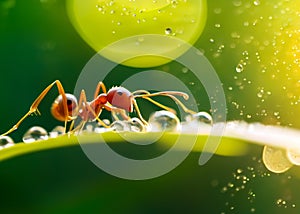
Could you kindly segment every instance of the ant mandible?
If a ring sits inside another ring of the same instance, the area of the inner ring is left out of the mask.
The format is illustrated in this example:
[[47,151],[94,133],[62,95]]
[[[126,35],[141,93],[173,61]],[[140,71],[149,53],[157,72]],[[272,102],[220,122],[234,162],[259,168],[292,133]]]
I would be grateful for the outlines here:
[[174,100],[185,112],[194,114],[195,112],[187,108],[176,96],[181,96],[185,99],[188,99],[188,95],[185,93],[177,91],[166,91],[151,93],[145,90],[137,90],[132,93],[124,87],[113,87],[107,92],[106,88],[103,82],[98,82],[94,95],[94,99],[88,103],[84,89],[82,90],[78,102],[76,97],[72,94],[66,93],[60,81],[56,80],[45,88],[41,93],[34,101],[30,107],[29,111],[9,130],[1,135],[2,136],[7,135],[16,130],[20,125],[29,115],[36,114],[40,114],[38,107],[40,103],[55,84],[58,89],[59,95],[52,104],[51,112],[54,118],[65,123],[65,130],[66,132],[67,122],[71,121],[70,130],[72,130],[76,118],[79,117],[83,120],[78,126],[82,129],[86,122],[97,120],[104,127],[108,128],[109,126],[102,121],[99,117],[103,109],[110,111],[115,119],[119,119],[115,116],[119,113],[124,120],[130,120],[130,118],[127,114],[127,112],[131,113],[135,109],[138,116],[144,125],[148,124],[146,120],[142,116],[136,101],[136,98],[142,98],[149,101],[163,109],[176,113],[173,109],[166,106],[150,98],[156,96],[167,96]]

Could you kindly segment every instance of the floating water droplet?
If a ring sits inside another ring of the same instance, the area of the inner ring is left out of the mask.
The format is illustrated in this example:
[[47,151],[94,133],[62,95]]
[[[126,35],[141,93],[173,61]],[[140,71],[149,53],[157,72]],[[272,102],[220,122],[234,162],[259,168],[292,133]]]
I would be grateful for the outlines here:
[[13,139],[11,137],[7,136],[0,136],[0,149],[9,147],[15,145]]
[[216,28],[220,28],[221,26],[221,24],[217,23],[214,25]]
[[23,142],[26,143],[30,143],[41,140],[46,140],[48,139],[48,135],[47,131],[43,128],[38,126],[35,126],[31,128],[24,134],[23,138]]
[[163,111],[158,111],[152,114],[150,117],[148,123],[149,121],[150,130],[154,132],[166,131],[175,132],[180,131],[181,128],[179,119],[178,119],[176,115],[169,111],[161,110]]
[[189,69],[185,67],[183,67],[182,70],[183,73],[188,73]]
[[236,67],[235,70],[236,68],[236,72],[241,73],[244,69],[244,68],[243,64],[239,63]]
[[167,35],[171,35],[172,33],[172,29],[170,28],[166,28],[165,31],[166,36]]
[[222,10],[221,8],[215,8],[214,11],[215,14],[221,14]]
[[260,0],[254,0],[253,4],[256,6],[259,6],[260,4]]
[[287,149],[287,156],[289,160],[292,164],[297,165],[299,166],[300,164],[300,149],[294,149],[291,148]]
[[49,133],[50,138],[54,138],[65,134],[65,128],[62,126],[57,126],[50,132]]
[[239,7],[242,5],[242,1],[238,0],[233,0],[233,2],[232,2],[234,6]]
[[265,146],[263,150],[263,152],[262,159],[267,169],[275,173],[282,173],[286,171],[291,168],[293,164],[291,163],[287,157],[285,149],[267,146]]

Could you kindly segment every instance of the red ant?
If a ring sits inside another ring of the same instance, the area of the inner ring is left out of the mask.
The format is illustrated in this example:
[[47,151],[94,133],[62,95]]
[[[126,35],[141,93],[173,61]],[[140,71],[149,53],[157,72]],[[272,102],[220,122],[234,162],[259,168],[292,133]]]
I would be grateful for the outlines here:
[[75,119],[79,116],[82,120],[81,124],[77,126],[80,128],[84,127],[86,122],[97,120],[101,125],[107,128],[109,126],[102,121],[99,117],[103,109],[110,111],[115,119],[118,119],[116,114],[120,114],[124,120],[128,120],[132,119],[127,115],[127,112],[131,113],[135,109],[138,116],[144,125],[148,124],[146,120],[142,116],[136,101],[136,98],[143,98],[164,109],[176,113],[174,110],[150,98],[156,96],[167,96],[174,100],[185,112],[194,114],[194,112],[190,110],[178,99],[174,95],[181,96],[185,99],[189,99],[186,93],[175,91],[166,91],[151,93],[145,90],[137,90],[132,93],[124,87],[113,87],[107,92],[106,88],[103,82],[99,82],[94,93],[94,99],[88,103],[85,92],[86,91],[82,90],[78,102],[75,96],[65,92],[60,80],[56,80],[45,88],[32,104],[28,112],[9,130],[0,136],[6,135],[17,129],[22,122],[30,115],[34,113],[36,114],[40,114],[38,107],[40,103],[55,84],[58,89],[59,95],[52,104],[51,111],[52,114],[56,119],[65,123],[65,131],[67,126],[67,122],[71,121],[70,130],[73,128]]

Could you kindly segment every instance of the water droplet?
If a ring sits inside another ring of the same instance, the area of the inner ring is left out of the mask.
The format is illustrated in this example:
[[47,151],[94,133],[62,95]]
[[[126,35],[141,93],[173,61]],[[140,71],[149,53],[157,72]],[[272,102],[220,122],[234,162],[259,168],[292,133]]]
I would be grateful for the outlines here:
[[260,0],[254,0],[253,4],[256,6],[259,6],[260,4]]
[[265,146],[263,150],[263,154],[262,159],[267,169],[272,172],[277,173],[282,173],[286,171],[292,167],[292,164],[287,157],[285,149],[267,146]]
[[142,132],[146,131],[146,127],[145,126],[139,118],[131,118],[130,122],[129,120],[128,122],[130,126],[130,131],[135,132]]
[[188,73],[189,69],[185,67],[183,67],[182,70],[183,73]]
[[243,64],[239,63],[236,67],[235,70],[236,68],[236,72],[241,73],[244,69],[244,68]]
[[181,128],[179,119],[178,119],[176,115],[169,111],[161,110],[163,111],[158,111],[152,114],[150,117],[148,123],[149,121],[150,130],[154,132],[166,131],[175,132],[180,131]]
[[50,132],[49,133],[50,138],[54,138],[65,134],[65,128],[62,126],[57,126]]
[[31,128],[24,134],[23,138],[23,142],[26,143],[30,143],[41,140],[46,140],[48,139],[48,135],[47,131],[43,128],[38,126],[35,126]]
[[170,28],[166,28],[165,31],[166,36],[167,35],[171,35],[172,33],[172,29]]
[[222,25],[218,23],[216,24],[215,25],[216,28],[220,28],[221,26]]
[[15,145],[13,139],[11,137],[7,136],[0,136],[0,149],[9,147]]
[[242,1],[238,0],[233,0],[233,2],[232,2],[234,6],[239,7],[242,5]]
[[237,173],[240,174],[244,171],[241,169],[237,169]]
[[215,8],[214,11],[215,14],[221,14],[222,10],[221,8]]
[[172,7],[175,7],[173,8],[177,7],[178,3],[177,0],[172,0],[171,3]]
[[84,132],[88,133],[92,133],[94,130],[94,129],[93,125],[89,124],[87,125],[86,126],[86,127],[84,131]]
[[130,127],[128,123],[126,121],[122,121],[118,120],[116,121],[114,121],[111,125],[112,130],[119,132],[128,131],[130,131]]
[[232,32],[231,35],[232,38],[235,39],[239,39],[240,37],[240,35],[236,32]]
[[210,124],[212,123],[212,118],[210,114],[204,111],[202,111],[195,114],[186,116],[188,117],[185,119],[188,121],[197,121],[201,123]]
[[292,164],[297,165],[299,166],[300,164],[300,149],[294,149],[291,148],[287,149],[287,156],[289,160]]

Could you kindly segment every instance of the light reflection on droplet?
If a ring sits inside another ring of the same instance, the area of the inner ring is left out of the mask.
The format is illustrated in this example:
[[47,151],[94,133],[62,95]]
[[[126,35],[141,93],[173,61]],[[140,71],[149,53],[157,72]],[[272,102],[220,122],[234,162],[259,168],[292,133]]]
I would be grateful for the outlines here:
[[49,133],[50,138],[54,138],[65,134],[65,128],[62,126],[57,126],[50,132]]
[[299,166],[300,164],[300,149],[298,149],[288,148],[287,151],[287,156],[289,160],[292,164],[297,165]]
[[235,69],[237,73],[241,73],[244,69],[244,68],[243,64],[239,63],[236,67]]
[[23,135],[23,139],[22,137],[24,143],[30,143],[41,140],[47,140],[48,138],[48,133],[44,128],[37,126],[35,126],[31,128]]
[[7,136],[0,136],[0,149],[6,148],[11,146],[15,145],[13,139],[11,137]]
[[142,132],[146,131],[146,127],[145,126],[139,118],[131,118],[130,121],[128,121],[130,127],[130,131],[135,132]]
[[166,28],[165,31],[166,36],[167,35],[171,35],[172,33],[172,29],[170,28]]

